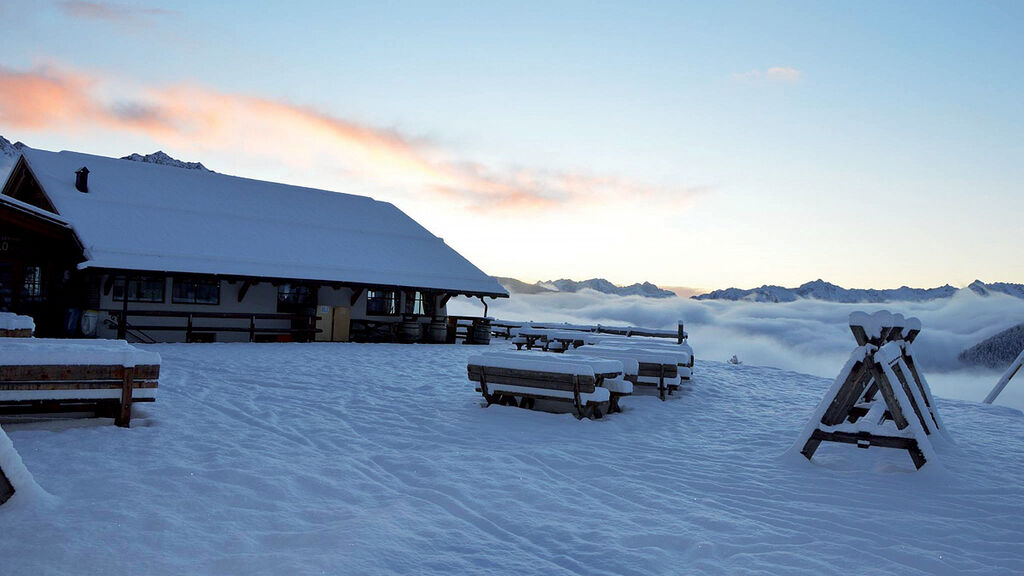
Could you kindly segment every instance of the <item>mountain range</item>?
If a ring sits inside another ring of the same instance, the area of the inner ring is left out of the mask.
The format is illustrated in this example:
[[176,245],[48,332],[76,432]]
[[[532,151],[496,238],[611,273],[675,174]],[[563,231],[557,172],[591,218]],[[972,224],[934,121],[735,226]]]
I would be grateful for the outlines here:
[[142,155],[136,153],[120,158],[126,160],[170,166],[187,169],[205,171],[210,172],[201,162],[187,162],[175,159],[162,151],[158,151],[152,154]]
[[623,296],[639,296],[655,298],[669,298],[678,296],[675,292],[663,289],[649,282],[637,283],[627,286],[618,286],[603,278],[594,278],[582,281],[563,279],[538,282],[531,284],[512,278],[498,277],[497,280],[511,293],[517,294],[574,293],[584,289],[590,289],[602,293]]
[[[136,153],[123,157],[120,159],[140,162],[164,165],[187,169],[209,171],[201,162],[187,162],[175,159],[162,151],[158,151],[151,154],[143,155]],[[0,183],[5,180],[8,171],[14,164],[21,151],[26,145],[21,142],[12,143],[0,134]]]
[[[721,300],[777,303],[808,299],[845,303],[880,303],[900,301],[926,301],[951,297],[959,292],[958,288],[948,285],[935,288],[922,289],[903,286],[895,289],[848,289],[819,279],[794,288],[790,288],[774,285],[766,285],[751,289],[730,288],[693,296],[696,300]],[[965,288],[983,296],[999,293],[1024,299],[1024,285],[1007,283],[986,283],[976,280]]]

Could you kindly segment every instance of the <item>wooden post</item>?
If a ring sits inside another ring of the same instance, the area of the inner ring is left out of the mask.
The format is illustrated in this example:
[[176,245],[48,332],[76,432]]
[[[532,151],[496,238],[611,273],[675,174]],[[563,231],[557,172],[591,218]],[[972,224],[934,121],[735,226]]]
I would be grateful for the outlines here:
[[134,374],[134,367],[123,367],[123,372],[120,404],[118,413],[115,419],[115,425],[126,428],[130,426],[132,403],[132,399]]
[[193,318],[192,313],[187,313],[186,334],[186,341],[187,343],[192,341],[192,330]]
[[682,344],[686,338],[683,321],[679,321],[677,329],[677,344]]
[[992,404],[1009,382],[1018,372],[1024,364],[1024,351],[1023,349],[1016,359],[1009,367],[998,383],[987,396],[983,402],[987,404]]
[[255,314],[251,314],[250,316],[249,339],[249,343],[254,342],[255,336]]
[[126,275],[125,278],[122,294],[123,298],[122,309],[118,325],[117,339],[126,341],[128,306],[130,276]]
[[4,473],[2,469],[0,469],[0,505],[6,502],[16,491]]

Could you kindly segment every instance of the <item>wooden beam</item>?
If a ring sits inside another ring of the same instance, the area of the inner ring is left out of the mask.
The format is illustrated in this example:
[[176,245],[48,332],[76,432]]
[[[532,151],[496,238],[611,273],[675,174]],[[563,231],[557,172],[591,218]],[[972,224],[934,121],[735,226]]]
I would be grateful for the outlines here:
[[1,505],[11,498],[16,491],[4,473],[2,469],[0,469],[0,505]]
[[445,294],[441,299],[440,303],[439,308],[444,308],[448,302],[450,300],[451,296],[450,294]]
[[357,288],[353,288],[352,296],[350,302],[350,307],[354,307],[356,304],[359,298],[365,290],[362,286]]
[[250,280],[245,280],[241,286],[238,293],[237,300],[240,304],[242,302],[246,295],[249,289],[254,283]]
[[126,275],[125,277],[122,295],[123,298],[121,314],[118,325],[117,334],[117,339],[122,340],[126,340],[128,310],[130,275]]

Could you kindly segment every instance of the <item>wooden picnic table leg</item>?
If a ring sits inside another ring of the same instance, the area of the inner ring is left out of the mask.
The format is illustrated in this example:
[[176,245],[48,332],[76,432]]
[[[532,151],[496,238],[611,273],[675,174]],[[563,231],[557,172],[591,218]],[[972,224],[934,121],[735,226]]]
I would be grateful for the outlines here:
[[123,367],[123,372],[120,404],[118,412],[115,418],[115,425],[122,427],[130,427],[134,373],[134,367]]

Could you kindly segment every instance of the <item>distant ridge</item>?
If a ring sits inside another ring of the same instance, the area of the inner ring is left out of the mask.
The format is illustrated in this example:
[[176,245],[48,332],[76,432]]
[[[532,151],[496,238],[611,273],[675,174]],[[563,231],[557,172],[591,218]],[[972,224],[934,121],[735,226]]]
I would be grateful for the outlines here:
[[1020,324],[997,334],[963,351],[959,356],[960,360],[968,364],[1000,369],[1006,369],[1016,358],[1024,348],[1024,324]]
[[[136,153],[123,157],[120,159],[140,162],[170,166],[186,169],[211,172],[201,162],[187,162],[175,159],[162,151],[158,151],[151,154],[143,155]],[[0,134],[0,183],[6,180],[7,173],[13,166],[22,149],[27,146],[21,142],[12,143]]]
[[594,278],[582,281],[576,281],[569,279],[562,279],[530,284],[513,278],[497,277],[498,282],[512,293],[529,294],[575,293],[585,289],[590,289],[598,292],[622,296],[638,296],[654,298],[667,298],[678,297],[674,291],[663,289],[649,282],[637,283],[627,286],[618,286],[603,278]]
[[126,160],[170,166],[191,170],[210,171],[201,162],[187,162],[175,159],[162,151],[158,151],[151,154],[143,155],[136,153],[120,158]]
[[[691,297],[698,300],[723,300],[780,303],[806,299],[845,303],[880,303],[904,301],[926,301],[952,297],[960,290],[950,285],[926,289],[912,288],[904,286],[896,289],[847,289],[819,279],[794,288],[789,288],[773,285],[766,285],[751,289],[729,288]],[[976,279],[966,289],[982,296],[999,293],[1024,299],[1024,284],[996,283],[988,284]]]

